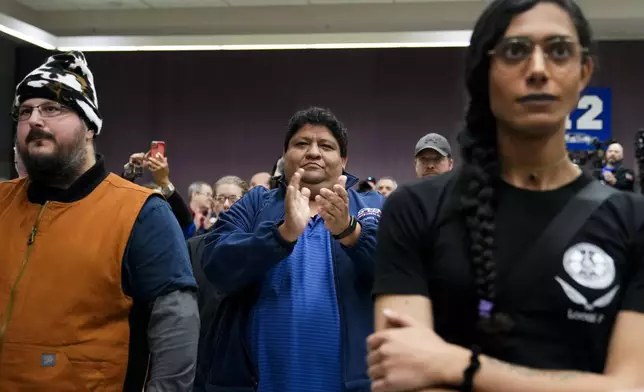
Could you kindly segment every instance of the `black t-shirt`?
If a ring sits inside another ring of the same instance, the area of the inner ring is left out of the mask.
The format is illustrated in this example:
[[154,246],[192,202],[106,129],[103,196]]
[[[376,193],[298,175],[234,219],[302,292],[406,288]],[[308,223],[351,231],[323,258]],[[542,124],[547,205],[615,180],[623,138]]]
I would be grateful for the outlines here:
[[[595,211],[558,259],[542,260],[542,264],[521,265],[526,251],[570,198],[592,180],[584,174],[571,183],[556,190],[539,192],[519,189],[503,182],[497,190],[498,204],[495,216],[495,257],[500,307],[515,294],[513,290],[529,290],[533,293],[525,303],[517,304],[508,311],[515,324],[511,331],[493,339],[476,328],[478,298],[476,296],[463,218],[457,206],[460,188],[457,171],[398,188],[388,199],[384,207],[379,228],[374,295],[424,295],[432,301],[435,331],[447,341],[467,347],[475,343],[482,346],[485,353],[501,360],[535,368],[603,372],[611,333],[617,313],[622,310],[644,312],[644,196],[619,191]],[[516,274],[515,269],[542,267],[551,269],[522,275],[532,277],[525,282],[510,281]]]

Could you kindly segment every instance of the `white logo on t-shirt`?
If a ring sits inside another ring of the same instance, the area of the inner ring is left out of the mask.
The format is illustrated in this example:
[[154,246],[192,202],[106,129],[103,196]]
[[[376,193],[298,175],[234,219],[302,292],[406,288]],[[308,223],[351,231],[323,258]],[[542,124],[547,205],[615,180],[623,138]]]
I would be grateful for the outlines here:
[[589,243],[578,243],[567,250],[564,255],[563,260],[564,269],[578,284],[591,289],[604,289],[609,287],[614,281],[616,274],[614,260],[605,252],[597,246]]
[[[564,253],[563,262],[564,269],[575,282],[584,287],[595,290],[605,290],[615,282],[616,272],[614,260],[604,251],[596,245],[584,242],[573,245]],[[585,312],[576,311],[568,308],[568,319],[600,324],[605,315],[598,313],[593,313],[594,309],[606,307],[613,301],[619,290],[619,285],[614,287],[603,295],[591,302],[581,293],[558,275],[555,279],[566,295],[573,303],[584,307]]]

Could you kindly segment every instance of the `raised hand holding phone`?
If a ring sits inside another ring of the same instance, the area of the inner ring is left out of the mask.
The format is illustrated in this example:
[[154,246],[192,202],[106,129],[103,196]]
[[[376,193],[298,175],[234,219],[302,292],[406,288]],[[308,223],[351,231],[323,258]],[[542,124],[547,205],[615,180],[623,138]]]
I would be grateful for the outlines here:
[[311,217],[311,211],[309,205],[310,197],[311,193],[309,189],[300,185],[303,169],[299,169],[292,177],[287,188],[285,199],[285,218],[284,222],[278,229],[282,238],[290,242],[295,242],[305,230]]
[[150,155],[147,159],[147,167],[151,172],[155,183],[160,186],[164,187],[170,184],[169,173],[170,172],[167,158],[159,153],[155,155]]
[[149,155],[151,157],[157,158],[159,156],[157,155],[165,156],[165,142],[161,141],[152,141],[150,150]]

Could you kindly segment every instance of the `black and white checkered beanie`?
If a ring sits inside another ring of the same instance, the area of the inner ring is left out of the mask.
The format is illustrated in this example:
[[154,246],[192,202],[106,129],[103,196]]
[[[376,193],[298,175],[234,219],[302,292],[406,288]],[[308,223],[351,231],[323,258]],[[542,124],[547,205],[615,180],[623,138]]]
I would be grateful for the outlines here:
[[86,59],[83,53],[78,50],[54,55],[48,58],[46,62],[26,76],[16,87],[16,94],[13,106],[14,112],[24,102],[29,99],[36,98],[49,99],[58,102],[71,108],[83,119],[89,128],[95,131],[96,135],[100,133],[102,126],[102,118],[98,109],[98,104],[93,75],[88,67]]

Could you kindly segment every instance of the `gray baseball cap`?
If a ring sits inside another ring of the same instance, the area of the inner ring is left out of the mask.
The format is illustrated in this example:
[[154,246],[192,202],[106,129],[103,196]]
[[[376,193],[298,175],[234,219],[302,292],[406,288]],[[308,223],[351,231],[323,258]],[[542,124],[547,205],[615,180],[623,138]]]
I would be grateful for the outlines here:
[[417,143],[415,149],[415,157],[421,152],[427,149],[431,149],[436,151],[444,157],[451,156],[451,147],[447,139],[441,135],[435,133],[431,133],[422,137]]

